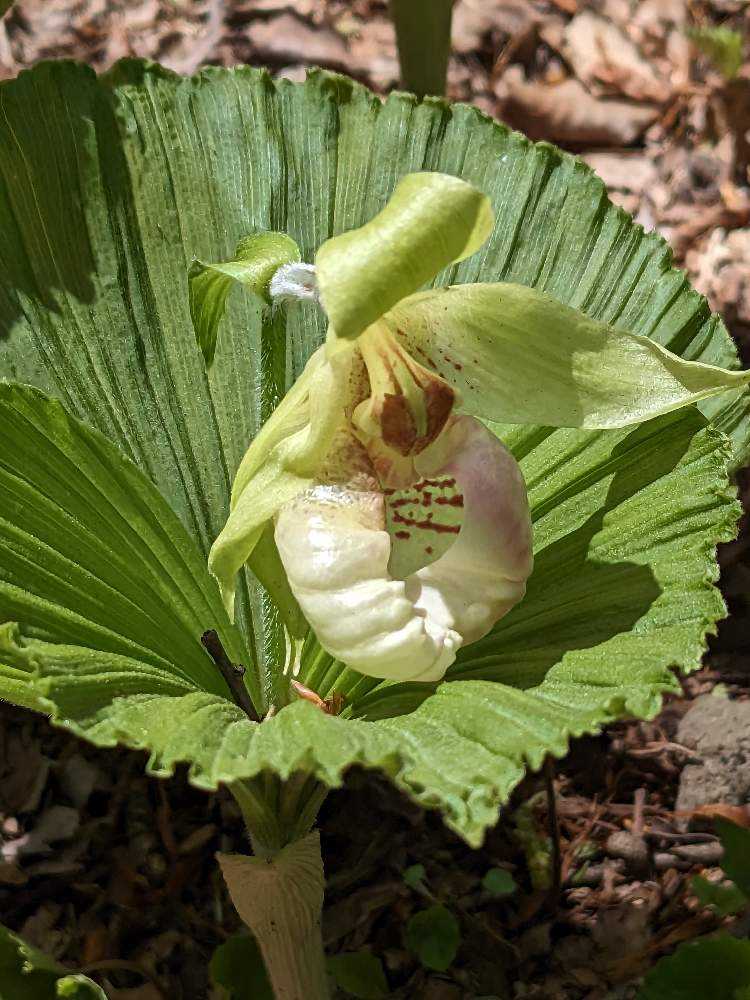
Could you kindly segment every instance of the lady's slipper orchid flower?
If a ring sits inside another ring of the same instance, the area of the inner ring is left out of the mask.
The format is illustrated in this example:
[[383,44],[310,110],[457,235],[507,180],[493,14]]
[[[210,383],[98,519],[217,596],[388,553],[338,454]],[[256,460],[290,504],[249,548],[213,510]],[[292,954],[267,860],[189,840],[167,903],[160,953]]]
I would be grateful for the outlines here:
[[[480,638],[522,598],[532,566],[530,517],[523,479],[514,457],[481,420],[588,428],[615,428],[639,422],[728,390],[742,390],[750,376],[679,358],[649,339],[600,323],[532,288],[508,283],[462,285],[419,292],[445,267],[475,253],[492,233],[493,217],[487,197],[465,182],[442,174],[422,173],[403,177],[385,208],[364,227],[327,240],[317,252],[314,274],[317,295],[329,321],[328,337],[252,442],[236,474],[228,522],[211,550],[210,565],[232,614],[235,576],[246,562],[282,607],[292,634],[301,627],[296,602],[324,648],[347,665],[371,677],[431,681],[440,680],[462,646]],[[270,284],[286,297],[311,295],[313,271],[290,256],[283,259]]]

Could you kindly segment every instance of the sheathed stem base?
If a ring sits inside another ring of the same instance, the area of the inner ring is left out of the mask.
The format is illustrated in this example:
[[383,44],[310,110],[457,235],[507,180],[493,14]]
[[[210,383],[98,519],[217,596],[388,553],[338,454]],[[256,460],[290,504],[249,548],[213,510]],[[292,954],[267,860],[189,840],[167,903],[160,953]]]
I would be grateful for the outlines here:
[[279,1000],[327,1000],[329,994],[320,924],[324,889],[324,878],[319,836],[316,830],[267,857],[219,854],[218,859],[233,902],[240,916],[253,933],[262,953],[275,996]]

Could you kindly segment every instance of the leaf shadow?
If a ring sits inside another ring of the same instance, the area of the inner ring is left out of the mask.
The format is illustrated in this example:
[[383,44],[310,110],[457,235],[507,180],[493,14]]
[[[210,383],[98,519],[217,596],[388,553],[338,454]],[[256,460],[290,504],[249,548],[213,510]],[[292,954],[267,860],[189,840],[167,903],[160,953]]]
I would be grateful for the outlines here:
[[64,92],[63,81],[72,69],[48,62],[38,67],[34,76],[28,73],[0,84],[0,227],[5,236],[0,252],[3,280],[0,292],[0,343],[10,339],[17,321],[31,311],[40,323],[50,322],[49,314],[62,314],[66,295],[81,304],[93,303],[96,293],[94,278],[96,269],[90,229],[93,224],[87,205],[92,193],[85,187],[84,170],[95,163],[95,121],[98,98],[95,74],[84,66],[78,69],[80,87]]

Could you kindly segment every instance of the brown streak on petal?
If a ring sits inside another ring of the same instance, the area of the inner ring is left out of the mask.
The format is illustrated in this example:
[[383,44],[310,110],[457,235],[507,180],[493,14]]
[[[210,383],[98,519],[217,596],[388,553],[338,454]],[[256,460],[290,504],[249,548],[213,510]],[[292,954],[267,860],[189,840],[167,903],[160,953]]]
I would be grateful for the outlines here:
[[427,419],[427,433],[413,444],[415,453],[421,451],[435,440],[442,430],[452,410],[456,395],[454,391],[448,384],[441,380],[433,379],[424,388]]
[[417,427],[405,397],[401,395],[387,394],[383,399],[381,415],[381,429],[384,442],[399,454],[405,457],[411,453],[417,440]]

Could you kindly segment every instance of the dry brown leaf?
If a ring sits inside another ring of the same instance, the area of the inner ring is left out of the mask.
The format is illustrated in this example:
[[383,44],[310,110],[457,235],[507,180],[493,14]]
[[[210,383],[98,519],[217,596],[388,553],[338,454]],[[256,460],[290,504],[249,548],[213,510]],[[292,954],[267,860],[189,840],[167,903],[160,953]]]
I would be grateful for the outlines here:
[[598,175],[609,189],[641,194],[650,189],[657,179],[657,171],[653,159],[646,154],[642,153],[596,151],[583,153],[582,158]]
[[689,15],[688,0],[641,0],[632,11],[631,22],[638,30],[658,38],[663,35],[666,27],[670,25],[684,26],[688,21]]
[[500,105],[500,117],[513,126],[525,132],[533,139],[544,139],[577,148],[596,146],[626,146],[634,143],[655,120],[658,113],[653,106],[612,99],[599,99],[591,95],[578,80],[570,79],[555,85],[548,85],[535,81],[527,81],[520,67],[512,66],[495,88]]
[[313,27],[293,14],[283,13],[269,20],[253,20],[248,27],[248,35],[256,61],[266,61],[288,63],[304,62],[310,64],[346,69],[348,58],[348,49],[340,35],[325,26]]
[[706,295],[713,308],[721,313],[739,334],[741,327],[750,334],[750,229],[746,228],[728,231],[720,228],[713,231],[704,243],[690,250],[686,259],[687,268],[698,290]]
[[745,828],[750,829],[750,807],[744,806],[739,806],[726,803],[714,803],[701,806],[685,814],[692,817],[697,816],[714,819],[719,818],[725,819]]
[[383,17],[372,17],[363,22],[357,35],[351,37],[349,43],[349,68],[367,74],[372,84],[383,89],[387,89],[397,83],[399,76],[399,69],[394,28],[391,19]]
[[524,33],[536,20],[535,13],[526,0],[462,0],[454,7],[452,30],[452,46],[455,52],[463,55],[472,53],[481,48],[484,37],[490,33],[494,36],[509,35],[512,39]]
[[46,786],[50,768],[50,760],[42,754],[38,740],[27,740],[20,732],[13,730],[8,733],[2,745],[3,759],[0,765],[0,809],[4,814],[12,816],[18,813],[33,812],[37,809]]
[[28,880],[28,875],[14,864],[0,860],[0,885],[10,885],[17,886],[24,885]]
[[665,80],[658,76],[653,67],[644,57],[637,47],[617,24],[586,9],[576,16],[565,28],[562,51],[577,77],[589,88],[597,84],[602,84],[610,91],[615,91],[637,101],[665,102],[671,94],[671,88]]

